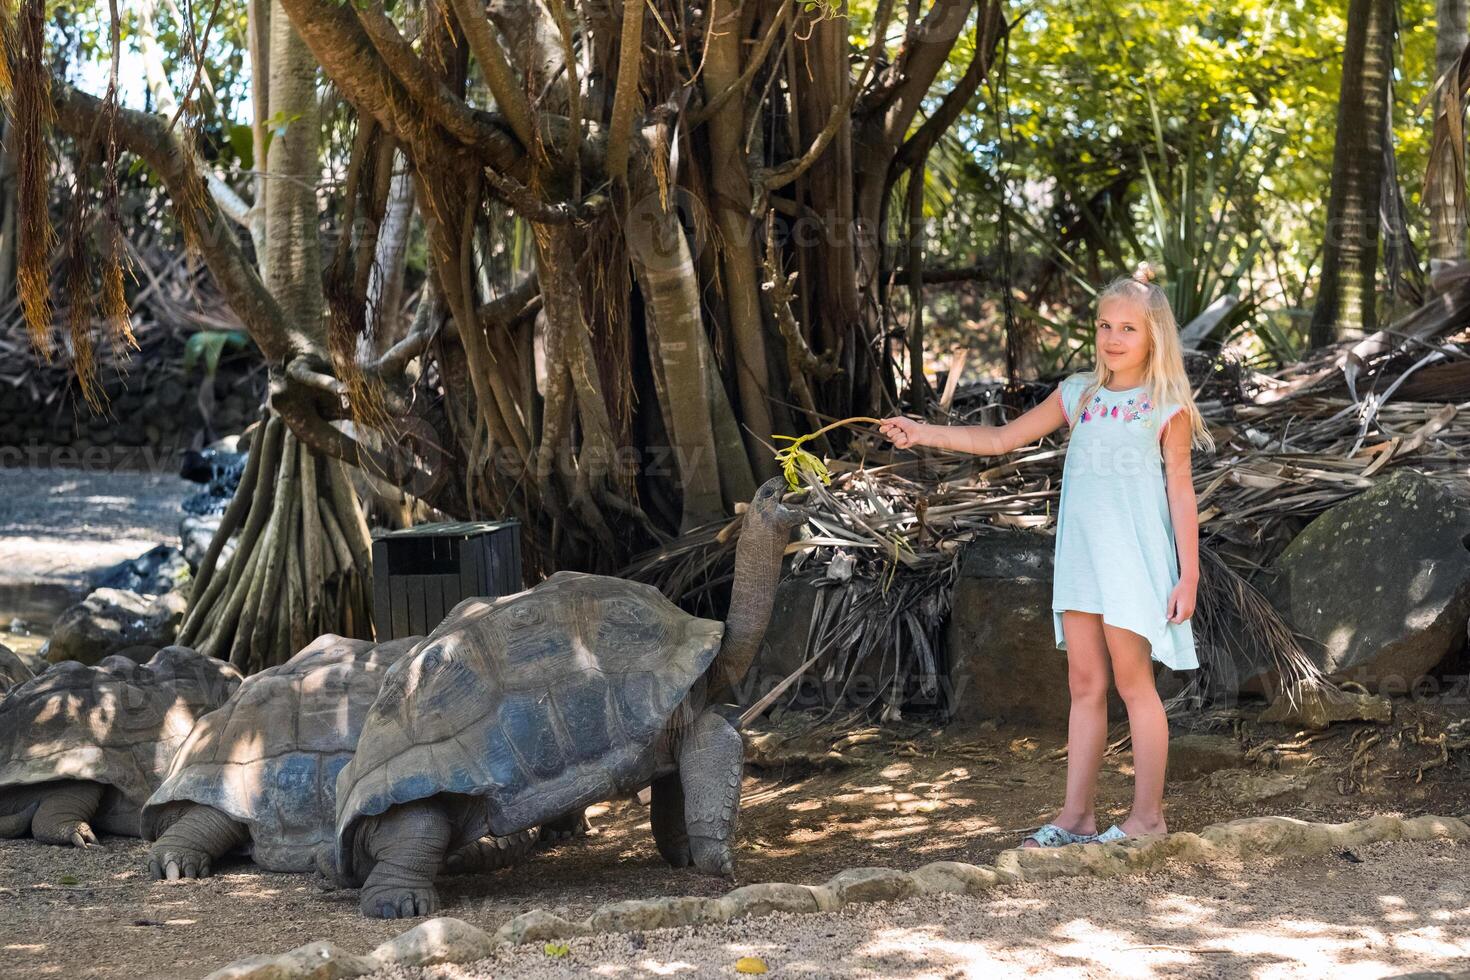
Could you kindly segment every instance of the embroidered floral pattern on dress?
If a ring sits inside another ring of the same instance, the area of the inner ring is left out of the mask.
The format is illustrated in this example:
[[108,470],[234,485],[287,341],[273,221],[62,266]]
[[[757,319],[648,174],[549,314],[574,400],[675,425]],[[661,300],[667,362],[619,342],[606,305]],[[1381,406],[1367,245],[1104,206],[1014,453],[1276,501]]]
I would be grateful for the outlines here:
[[1080,422],[1085,422],[1102,417],[1120,419],[1124,421],[1142,421],[1146,427],[1152,427],[1154,421],[1153,416],[1154,405],[1146,393],[1128,399],[1122,404],[1109,407],[1103,403],[1102,395],[1098,392],[1080,417]]

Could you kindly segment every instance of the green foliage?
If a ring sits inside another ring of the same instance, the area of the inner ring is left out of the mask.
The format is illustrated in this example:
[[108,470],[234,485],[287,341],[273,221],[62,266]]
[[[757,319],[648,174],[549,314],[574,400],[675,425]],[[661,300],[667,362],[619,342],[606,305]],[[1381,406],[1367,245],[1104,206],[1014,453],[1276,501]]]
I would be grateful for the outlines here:
[[193,333],[186,342],[183,360],[183,368],[186,374],[202,363],[204,375],[207,382],[212,382],[224,353],[228,350],[245,350],[249,344],[249,337],[241,330],[218,331],[206,330]]
[[[1346,12],[1341,0],[1245,0],[1230,4],[1186,4],[1139,0],[1100,4],[1085,0],[1041,0],[1006,12],[1021,19],[1009,39],[1008,55],[961,120],[935,147],[926,177],[927,265],[958,266],[997,256],[1001,247],[998,209],[1003,196],[1010,207],[1015,269],[1039,268],[1038,257],[1060,270],[1043,293],[1024,296],[1016,313],[1040,328],[1044,356],[1065,356],[1092,330],[1073,321],[1086,315],[1094,288],[1143,259],[1161,263],[1181,323],[1232,289],[1247,301],[1235,314],[1260,324],[1262,309],[1281,310],[1300,305],[1319,271],[1323,199],[1331,170]],[[1400,3],[1394,123],[1398,168],[1416,241],[1427,237],[1427,215],[1419,203],[1431,119],[1417,108],[1434,74],[1434,5],[1426,0]],[[1298,318],[1274,315],[1261,340],[1267,350],[1290,351],[1300,343]],[[933,92],[932,106],[967,65],[974,39],[967,30]],[[903,213],[900,186],[890,205],[890,220]],[[907,231],[890,226],[887,240],[898,243]],[[854,20],[872,16],[870,1]]]

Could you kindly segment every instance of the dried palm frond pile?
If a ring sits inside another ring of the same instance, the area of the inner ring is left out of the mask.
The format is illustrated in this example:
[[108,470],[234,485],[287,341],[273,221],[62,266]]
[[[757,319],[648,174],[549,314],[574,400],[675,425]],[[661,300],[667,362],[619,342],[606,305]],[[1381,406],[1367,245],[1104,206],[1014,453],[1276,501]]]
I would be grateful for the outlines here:
[[[1420,310],[1384,334],[1315,352],[1313,360],[1271,376],[1247,371],[1245,383],[1218,384],[1219,370],[1196,389],[1196,402],[1215,436],[1216,451],[1194,454],[1193,473],[1200,518],[1201,582],[1193,624],[1201,665],[1167,705],[1174,712],[1237,692],[1241,679],[1265,670],[1271,687],[1288,695],[1325,681],[1292,632],[1250,582],[1314,516],[1372,485],[1395,466],[1410,466],[1462,495],[1470,449],[1470,417],[1459,411],[1470,398],[1470,358],[1461,347],[1470,334],[1470,287],[1432,302],[1453,312],[1431,320]],[[944,668],[943,638],[963,543],[979,535],[1053,526],[1065,451],[1062,432],[1004,457],[984,458],[930,450],[895,451],[878,436],[856,442],[845,458],[826,460],[830,486],[808,480],[806,505],[815,515],[786,551],[794,555],[789,576],[805,578],[817,589],[804,670],[824,689],[894,717],[901,706],[933,693]],[[690,609],[718,616],[719,590],[729,585],[739,519],[697,529],[635,562],[621,574],[653,583]],[[1001,424],[1000,406],[960,401],[949,414],[949,424]],[[1405,373],[1437,371],[1433,384],[1410,388]],[[1037,384],[1031,404],[1048,395],[1054,382]],[[1426,345],[1445,363],[1424,365]],[[852,683],[867,680],[867,691],[855,700]],[[1408,402],[1402,394],[1412,389],[1424,400]]]
[[[135,345],[103,345],[94,351],[96,390],[102,401],[89,409],[79,404],[85,395],[77,383],[76,352],[64,332],[59,355],[48,362],[32,356],[19,294],[0,302],[0,395],[7,406],[26,405],[31,417],[10,419],[0,429],[0,445],[23,442],[28,433],[56,433],[94,421],[92,436],[121,421],[123,430],[109,434],[119,443],[131,443],[126,416],[144,396],[171,409],[188,399],[207,420],[219,399],[233,398],[246,404],[243,413],[227,405],[222,413],[226,422],[243,414],[253,415],[264,390],[264,370],[255,357],[236,361],[230,369],[228,382],[199,398],[196,390],[224,354],[248,351],[242,324],[222,301],[205,267],[144,228],[122,240],[129,277],[130,329]],[[53,293],[65,300],[69,293],[61,288],[64,272],[59,254],[52,264]],[[156,425],[167,427],[182,420],[182,412],[156,418]],[[60,322],[70,322],[74,311],[64,305],[55,312]],[[90,306],[80,312],[91,316]]]

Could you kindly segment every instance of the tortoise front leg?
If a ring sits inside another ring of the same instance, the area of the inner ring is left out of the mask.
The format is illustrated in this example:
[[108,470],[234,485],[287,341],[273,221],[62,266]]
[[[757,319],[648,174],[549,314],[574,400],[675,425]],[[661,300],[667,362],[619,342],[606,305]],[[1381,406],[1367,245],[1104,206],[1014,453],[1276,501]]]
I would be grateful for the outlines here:
[[171,880],[210,877],[212,862],[250,841],[249,827],[213,807],[197,804],[191,806],[161,834],[150,852],[149,869],[154,878]]
[[404,918],[432,914],[439,907],[433,880],[445,859],[452,832],[451,821],[442,808],[426,800],[392,807],[365,829],[362,846],[372,866],[361,892],[360,908],[365,916],[380,918]]
[[733,876],[734,864],[732,845],[737,821],[743,772],[744,747],[742,735],[724,716],[713,711],[706,711],[698,717],[685,737],[679,753],[679,773],[685,800],[684,813],[693,864],[703,873],[720,876]]
[[43,796],[32,820],[31,829],[33,838],[44,843],[63,846],[70,845],[81,848],[99,846],[97,838],[90,824],[99,807],[105,788],[103,784],[88,780],[71,780],[57,783]]

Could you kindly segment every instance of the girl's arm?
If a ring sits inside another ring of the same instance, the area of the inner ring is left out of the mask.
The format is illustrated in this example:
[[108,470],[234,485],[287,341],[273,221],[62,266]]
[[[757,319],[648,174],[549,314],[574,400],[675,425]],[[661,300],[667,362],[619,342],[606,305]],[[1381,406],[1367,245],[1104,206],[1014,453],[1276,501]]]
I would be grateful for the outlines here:
[[979,455],[1000,455],[1040,440],[1067,422],[1061,403],[1060,388],[1040,403],[1010,422],[1000,426],[977,425],[969,426],[934,425],[903,417],[886,418],[879,429],[898,449],[921,445]]
[[1171,622],[1181,622],[1193,616],[1199,579],[1198,520],[1197,502],[1191,472],[1191,436],[1188,416],[1180,411],[1166,424],[1160,439],[1167,495],[1180,571],[1180,581],[1170,598],[1170,608],[1166,612]]

